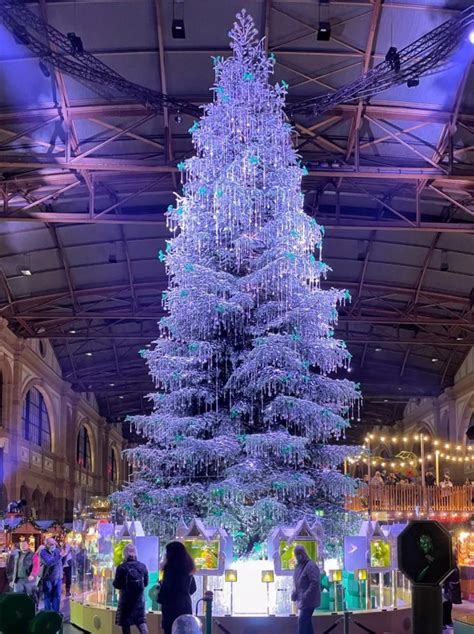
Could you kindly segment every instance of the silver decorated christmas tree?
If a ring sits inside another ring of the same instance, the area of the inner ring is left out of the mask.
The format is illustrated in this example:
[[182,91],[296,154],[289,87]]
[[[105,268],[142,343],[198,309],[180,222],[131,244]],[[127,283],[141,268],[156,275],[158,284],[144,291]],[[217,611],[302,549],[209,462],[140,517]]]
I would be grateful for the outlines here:
[[135,470],[133,480],[114,502],[164,537],[173,537],[178,522],[196,516],[212,524],[224,526],[234,534],[239,551],[248,552],[279,523],[290,523],[305,517],[312,521],[324,512],[323,523],[328,531],[342,520],[344,495],[353,491],[353,481],[339,470],[344,458],[360,451],[340,444],[359,399],[358,387],[346,379],[334,378],[335,371],[350,365],[350,355],[344,342],[333,337],[338,305],[350,299],[348,291],[320,288],[329,268],[320,259],[324,228],[304,213],[301,180],[306,171],[291,143],[292,129],[283,112],[287,83],[269,84],[276,58],[266,54],[251,18],[242,10],[230,34],[233,56],[213,58],[216,79],[213,88],[213,99],[191,129],[196,156],[178,164],[184,187],[166,216],[173,236],[160,256],[169,274],[169,288],[162,296],[168,316],[160,321],[160,335],[151,349],[143,351],[156,386],[151,415],[134,417],[131,423],[147,442],[127,452]]

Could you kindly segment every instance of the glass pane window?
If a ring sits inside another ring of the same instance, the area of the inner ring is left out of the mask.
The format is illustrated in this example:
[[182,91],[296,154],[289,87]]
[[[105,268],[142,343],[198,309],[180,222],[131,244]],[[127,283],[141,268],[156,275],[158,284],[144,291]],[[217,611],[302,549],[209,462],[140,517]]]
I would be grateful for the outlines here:
[[26,440],[51,452],[51,431],[49,417],[45,402],[42,394],[35,388],[31,388],[26,395],[23,406],[23,435]]

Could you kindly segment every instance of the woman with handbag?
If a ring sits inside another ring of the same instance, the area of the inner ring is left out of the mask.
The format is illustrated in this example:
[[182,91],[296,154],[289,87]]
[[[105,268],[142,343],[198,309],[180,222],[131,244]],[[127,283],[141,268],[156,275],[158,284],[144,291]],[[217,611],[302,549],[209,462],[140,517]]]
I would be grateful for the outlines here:
[[181,542],[174,541],[167,544],[163,569],[163,575],[158,594],[158,601],[161,605],[162,611],[162,628],[165,634],[172,634],[172,627],[175,620],[182,615],[192,615],[192,606],[191,595],[196,592],[196,583],[193,574],[195,570],[195,563]]

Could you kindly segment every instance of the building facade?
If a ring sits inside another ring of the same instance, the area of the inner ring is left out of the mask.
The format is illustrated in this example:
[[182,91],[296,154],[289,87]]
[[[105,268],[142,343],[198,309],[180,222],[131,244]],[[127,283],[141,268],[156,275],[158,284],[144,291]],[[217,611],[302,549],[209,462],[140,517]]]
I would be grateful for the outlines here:
[[[473,442],[467,438],[466,434],[468,429],[474,425],[474,347],[466,357],[463,363],[456,374],[453,386],[446,389],[437,397],[410,400],[405,408],[403,419],[394,426],[389,428],[379,428],[379,433],[385,434],[388,439],[391,435],[406,436],[411,440],[403,447],[411,451],[414,447],[413,437],[421,432],[428,437],[443,439],[452,446],[460,447],[462,455],[466,455],[465,447]],[[451,462],[441,462],[441,475],[447,473],[462,483],[465,477],[474,478],[474,452],[468,452],[467,455],[473,459],[457,463]],[[390,455],[390,448],[389,444],[380,443],[372,448],[375,455]]]
[[7,321],[0,318],[0,509],[4,510],[10,500],[26,499],[28,516],[39,519],[71,520],[74,508],[84,507],[93,495],[108,495],[120,486],[124,475],[124,466],[122,458],[123,438],[120,429],[107,423],[99,414],[94,395],[75,393],[63,378],[51,344],[46,340],[35,339],[29,340],[19,339],[9,330]]

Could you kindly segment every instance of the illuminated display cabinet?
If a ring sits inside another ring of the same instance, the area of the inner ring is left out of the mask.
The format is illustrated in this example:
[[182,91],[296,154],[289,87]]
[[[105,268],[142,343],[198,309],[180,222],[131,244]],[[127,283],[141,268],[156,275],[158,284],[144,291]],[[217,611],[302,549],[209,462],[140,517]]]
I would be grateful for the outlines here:
[[268,543],[268,550],[269,558],[273,560],[275,573],[277,575],[283,575],[292,576],[296,562],[294,556],[294,549],[296,545],[302,545],[306,550],[310,558],[316,562],[322,559],[322,547],[321,540],[322,532],[319,523],[315,523],[312,527],[306,520],[301,520],[296,526],[290,527],[277,527],[270,536]]
[[223,575],[226,568],[226,563],[231,564],[233,557],[233,550],[232,539],[224,529],[205,526],[201,520],[194,518],[189,526],[183,523],[180,524],[177,531],[177,539],[182,541],[187,551],[193,558],[195,562],[197,571],[196,574],[200,576],[219,576]]

